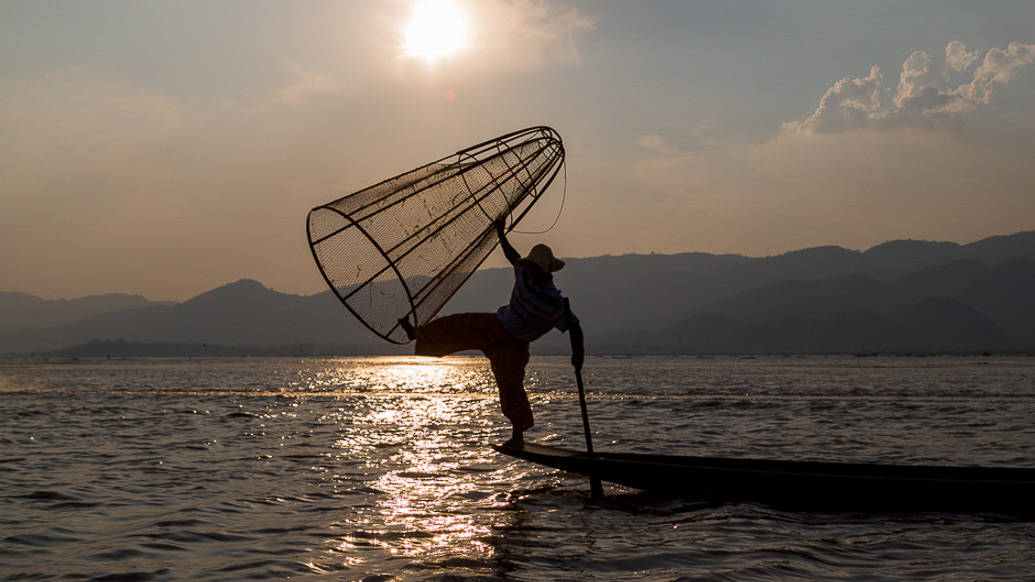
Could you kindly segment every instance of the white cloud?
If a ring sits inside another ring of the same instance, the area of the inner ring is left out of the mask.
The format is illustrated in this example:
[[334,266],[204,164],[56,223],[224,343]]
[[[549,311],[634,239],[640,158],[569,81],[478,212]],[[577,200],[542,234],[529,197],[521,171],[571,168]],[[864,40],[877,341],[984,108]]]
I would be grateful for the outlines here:
[[986,55],[981,65],[976,69],[973,80],[970,84],[959,88],[959,92],[975,103],[989,103],[995,85],[1001,85],[1009,83],[1021,70],[1035,61],[1035,44],[1023,44],[1016,42],[1010,42],[1006,51],[996,48],[991,49]]
[[961,124],[957,113],[990,103],[995,86],[1008,84],[1026,67],[1035,61],[1035,44],[1030,45],[1011,42],[1006,50],[995,48],[989,50],[969,81],[959,85],[952,86],[952,73],[966,71],[978,57],[978,52],[968,52],[964,43],[953,41],[946,46],[944,63],[936,63],[926,51],[915,51],[904,63],[896,87],[886,85],[879,68],[874,66],[867,77],[841,79],[827,91],[816,110],[807,119],[786,124],[785,128],[793,131],[819,134],[848,132],[866,129],[888,131],[904,128],[935,130],[958,128]]
[[907,101],[916,98],[932,85],[937,83],[937,79],[933,77],[930,56],[924,51],[916,51],[904,62],[896,94],[893,100],[896,106],[903,107]]
[[801,127],[817,133],[837,133],[865,127],[873,116],[881,110],[881,97],[884,87],[884,78],[878,66],[872,66],[869,76],[862,78],[843,78],[828,90],[821,100],[818,108],[812,115],[801,123]]
[[[1032,229],[1035,201],[1030,192],[1035,185],[1030,169],[1030,144],[1035,141],[1035,127],[1028,116],[995,115],[996,109],[988,106],[994,90],[1009,83],[1024,88],[1016,80],[1035,59],[1035,46],[1012,43],[1005,49],[988,50],[981,61],[959,41],[947,45],[944,58],[917,50],[905,60],[897,79],[887,81],[875,65],[865,77],[841,79],[826,92],[812,116],[784,125],[784,131],[761,143],[690,149],[674,147],[663,133],[644,135],[634,142],[654,155],[634,165],[632,176],[652,195],[639,198],[654,219],[644,238],[655,232],[679,232],[667,249],[691,248],[756,254],[823,244],[837,244],[860,248],[898,237],[972,241],[992,233],[1006,233]],[[948,135],[943,131],[961,128],[963,112],[984,107],[985,115],[968,116],[969,130]]]
[[948,43],[945,51],[947,64],[957,71],[963,71],[969,68],[974,61],[980,56],[977,51],[971,52],[967,50],[965,44],[955,40]]

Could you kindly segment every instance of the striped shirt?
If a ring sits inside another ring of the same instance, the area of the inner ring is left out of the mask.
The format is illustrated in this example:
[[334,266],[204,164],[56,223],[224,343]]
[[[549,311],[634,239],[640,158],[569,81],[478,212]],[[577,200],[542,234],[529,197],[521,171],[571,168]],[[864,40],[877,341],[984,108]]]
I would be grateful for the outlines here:
[[532,341],[540,337],[555,327],[564,333],[573,324],[578,324],[578,319],[565,308],[564,298],[560,291],[554,284],[552,278],[540,282],[534,281],[534,270],[539,268],[525,259],[514,262],[515,281],[509,304],[501,307],[497,311],[497,316],[503,328],[510,336],[521,341]]

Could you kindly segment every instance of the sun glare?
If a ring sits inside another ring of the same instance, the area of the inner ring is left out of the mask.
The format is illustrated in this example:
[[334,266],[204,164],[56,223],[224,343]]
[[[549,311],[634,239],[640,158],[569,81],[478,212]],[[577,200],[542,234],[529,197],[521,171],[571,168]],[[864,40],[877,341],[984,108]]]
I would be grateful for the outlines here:
[[467,46],[469,33],[467,16],[453,0],[421,0],[414,5],[411,19],[404,29],[404,56],[420,58],[430,63],[454,54]]

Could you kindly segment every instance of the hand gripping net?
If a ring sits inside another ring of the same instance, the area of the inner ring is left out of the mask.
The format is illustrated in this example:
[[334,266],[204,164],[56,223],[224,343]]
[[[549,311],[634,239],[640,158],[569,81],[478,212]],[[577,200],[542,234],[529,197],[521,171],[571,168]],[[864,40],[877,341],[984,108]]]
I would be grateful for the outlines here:
[[409,342],[397,319],[405,316],[418,325],[429,322],[498,244],[494,221],[510,215],[510,229],[521,220],[554,179],[563,164],[564,150],[559,134],[549,127],[532,127],[482,143],[310,210],[307,227],[309,242],[315,261],[328,284],[348,309],[372,331],[392,343],[403,344]]

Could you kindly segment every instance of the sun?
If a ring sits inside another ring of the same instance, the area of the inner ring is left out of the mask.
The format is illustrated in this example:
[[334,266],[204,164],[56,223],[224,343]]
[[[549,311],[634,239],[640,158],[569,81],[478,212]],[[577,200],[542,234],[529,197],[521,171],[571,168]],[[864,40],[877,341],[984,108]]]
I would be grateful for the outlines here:
[[411,18],[404,30],[404,39],[403,56],[420,58],[430,63],[452,55],[466,47],[469,41],[469,26],[467,16],[457,3],[451,0],[420,0],[414,6]]

